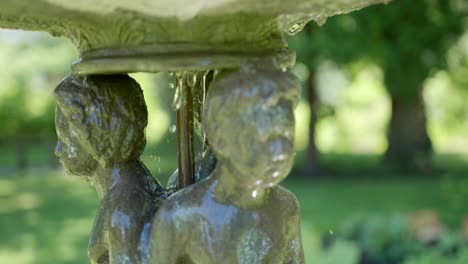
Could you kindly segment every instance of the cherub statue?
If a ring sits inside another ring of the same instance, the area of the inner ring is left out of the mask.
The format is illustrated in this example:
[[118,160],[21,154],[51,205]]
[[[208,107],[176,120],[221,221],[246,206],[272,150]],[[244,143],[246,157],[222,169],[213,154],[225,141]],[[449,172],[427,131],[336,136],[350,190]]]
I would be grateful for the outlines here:
[[300,231],[300,212],[298,203],[293,194],[278,185],[280,181],[287,177],[293,165],[294,153],[293,143],[294,123],[293,109],[299,99],[299,84],[294,76],[270,66],[262,65],[245,65],[239,69],[222,72],[216,76],[208,92],[202,120],[207,138],[216,156],[217,164],[211,176],[173,194],[160,208],[156,214],[151,227],[150,263],[166,264],[187,263],[203,264],[236,263],[246,264],[267,263],[304,263]]
[[160,201],[166,198],[166,192],[151,175],[139,158],[145,146],[145,128],[147,124],[147,110],[141,88],[133,79],[126,75],[90,76],[82,76],[69,75],[58,86],[54,92],[57,100],[56,115],[56,127],[59,140],[55,152],[69,173],[82,177],[91,183],[96,189],[101,201],[89,243],[88,255],[92,263],[109,263],[113,264],[134,263],[141,263],[141,252],[148,241],[149,227]]

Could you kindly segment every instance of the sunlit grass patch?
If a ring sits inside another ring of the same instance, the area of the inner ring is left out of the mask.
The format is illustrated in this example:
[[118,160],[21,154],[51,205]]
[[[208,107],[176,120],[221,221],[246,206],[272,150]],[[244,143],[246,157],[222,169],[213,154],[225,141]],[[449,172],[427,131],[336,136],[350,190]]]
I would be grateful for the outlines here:
[[98,199],[94,190],[87,184],[78,180],[64,176],[59,172],[53,172],[48,175],[29,175],[21,177],[2,179],[0,183],[0,263],[10,264],[23,263],[88,263],[86,252],[87,242],[92,226],[93,220],[98,204]]
[[[99,203],[95,190],[85,182],[75,178],[64,176],[62,171],[54,171],[47,174],[37,174],[0,180],[0,264],[33,263],[37,264],[62,263],[89,263],[87,256],[87,245],[93,222]],[[284,185],[293,191],[300,202],[302,213],[302,236],[307,263],[346,264],[337,260],[342,259],[353,260],[356,254],[356,246],[341,240],[326,252],[322,248],[324,234],[333,234],[347,221],[357,216],[386,215],[393,213],[405,214],[426,208],[434,209],[446,224],[455,229],[459,224],[464,213],[468,212],[468,205],[452,206],[451,188],[446,187],[445,178],[413,179],[398,177],[349,179],[310,181],[287,180]]]

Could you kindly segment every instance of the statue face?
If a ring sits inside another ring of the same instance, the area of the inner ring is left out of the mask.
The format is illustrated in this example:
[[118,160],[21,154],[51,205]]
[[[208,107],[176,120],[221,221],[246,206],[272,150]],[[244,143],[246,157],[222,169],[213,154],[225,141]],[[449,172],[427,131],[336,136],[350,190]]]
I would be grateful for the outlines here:
[[[231,155],[225,158],[231,161],[231,165],[241,172],[239,181],[244,183],[251,187],[271,187],[277,184],[282,180],[287,177],[293,165],[295,153],[294,148],[294,121],[293,104],[290,100],[280,99],[272,104],[267,103],[262,103],[249,107],[241,104],[237,112],[230,115],[236,120],[232,120],[232,127],[223,134],[230,138],[225,138],[225,146],[223,146],[223,153],[230,153]],[[235,114],[240,116],[234,117]]]
[[294,129],[295,123],[293,110],[299,98],[300,85],[295,76],[291,74],[266,65],[247,65],[236,70],[222,72],[216,76],[208,91],[203,117],[204,127],[210,144],[218,159],[220,166],[224,166],[233,170],[232,177],[236,177],[236,183],[250,189],[272,187],[287,177],[294,163]]
[[85,151],[81,143],[81,140],[75,132],[70,128],[69,124],[58,106],[56,112],[56,125],[58,140],[55,151],[55,154],[60,160],[69,173],[78,176],[90,176],[97,166],[97,162],[89,153]]

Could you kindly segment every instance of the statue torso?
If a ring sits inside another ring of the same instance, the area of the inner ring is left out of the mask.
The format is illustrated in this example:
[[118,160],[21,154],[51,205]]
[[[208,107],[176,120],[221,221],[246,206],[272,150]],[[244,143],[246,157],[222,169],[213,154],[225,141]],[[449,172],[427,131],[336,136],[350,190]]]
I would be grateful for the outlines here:
[[232,205],[219,203],[214,196],[214,189],[217,182],[207,179],[176,194],[162,207],[163,213],[170,216],[172,228],[171,236],[177,240],[172,246],[178,248],[173,252],[180,255],[176,258],[185,263],[209,264],[214,263],[243,263],[247,264],[260,263],[286,263],[287,256],[282,256],[286,252],[291,252],[285,248],[291,247],[292,237],[290,218],[299,212],[294,196],[281,187],[274,187],[270,189],[268,195],[263,204],[255,208],[242,208]]

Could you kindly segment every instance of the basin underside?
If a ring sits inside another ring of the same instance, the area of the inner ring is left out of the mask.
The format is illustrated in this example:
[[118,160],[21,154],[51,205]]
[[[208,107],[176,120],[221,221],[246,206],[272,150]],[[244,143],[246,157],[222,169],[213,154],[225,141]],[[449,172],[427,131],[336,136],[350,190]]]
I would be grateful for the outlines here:
[[284,32],[296,33],[309,21],[314,19],[321,24],[327,17],[352,11],[376,3],[388,2],[388,0],[227,0],[85,0],[78,1],[60,0],[2,0],[0,4],[0,27],[6,28],[41,31],[46,31],[55,36],[64,36],[72,40],[81,52],[97,49],[136,48],[143,46],[177,44],[201,46],[216,50],[233,50],[238,53],[286,48],[286,43],[283,38]]
[[72,65],[73,72],[80,75],[143,72],[180,71],[203,71],[213,69],[224,69],[233,68],[246,63],[257,63],[262,62],[275,65],[279,68],[288,68],[293,66],[295,62],[295,53],[291,50],[287,48],[277,49],[263,49],[247,51],[243,50],[225,49],[214,49],[207,47],[189,45],[173,44],[169,45],[145,46],[133,48],[119,48],[99,49],[83,52],[80,59]]

